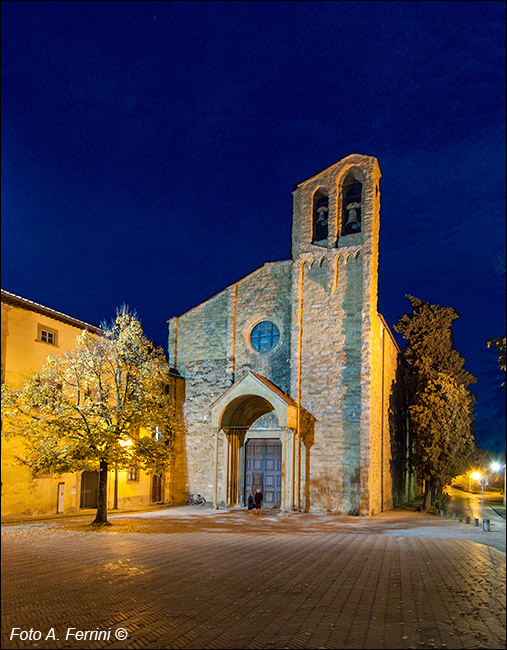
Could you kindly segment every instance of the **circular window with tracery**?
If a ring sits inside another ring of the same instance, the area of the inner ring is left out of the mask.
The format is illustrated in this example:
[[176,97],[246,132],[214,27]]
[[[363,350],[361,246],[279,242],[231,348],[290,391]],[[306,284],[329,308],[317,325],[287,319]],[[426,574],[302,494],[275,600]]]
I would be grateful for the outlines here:
[[273,322],[267,321],[263,321],[256,324],[250,334],[250,340],[253,347],[259,351],[268,351],[275,347],[279,340],[280,336],[279,329]]

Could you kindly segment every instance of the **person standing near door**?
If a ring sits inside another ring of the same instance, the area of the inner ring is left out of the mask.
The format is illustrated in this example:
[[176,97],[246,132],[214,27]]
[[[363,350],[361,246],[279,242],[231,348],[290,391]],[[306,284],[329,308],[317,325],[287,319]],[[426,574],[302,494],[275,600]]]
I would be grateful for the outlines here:
[[254,496],[255,512],[255,513],[260,515],[262,506],[263,496],[261,491],[258,487]]

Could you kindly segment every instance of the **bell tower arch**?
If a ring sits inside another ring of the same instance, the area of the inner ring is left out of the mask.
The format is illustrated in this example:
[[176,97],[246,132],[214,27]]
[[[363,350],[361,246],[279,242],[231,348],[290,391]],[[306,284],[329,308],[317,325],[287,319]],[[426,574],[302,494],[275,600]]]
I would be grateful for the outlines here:
[[295,186],[293,193],[292,256],[293,260],[306,253],[315,253],[315,247],[330,249],[358,245],[375,255],[375,247],[378,243],[380,201],[379,182],[381,174],[377,159],[373,157],[353,154]]
[[345,175],[338,190],[339,201],[338,202],[338,212],[337,217],[339,221],[339,232],[341,237],[361,232],[361,220],[363,208],[363,194],[364,174],[360,167],[352,167]]
[[328,242],[329,225],[328,224],[329,200],[328,191],[324,188],[318,188],[313,196],[312,203],[312,244],[327,246]]

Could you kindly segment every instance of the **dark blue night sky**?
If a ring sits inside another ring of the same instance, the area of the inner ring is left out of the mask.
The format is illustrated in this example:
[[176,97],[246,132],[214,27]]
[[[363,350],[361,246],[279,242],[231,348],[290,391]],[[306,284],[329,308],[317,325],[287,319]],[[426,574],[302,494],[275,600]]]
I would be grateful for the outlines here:
[[148,336],[166,348],[166,320],[187,310],[269,261],[289,259],[293,185],[352,153],[377,156],[382,170],[382,196],[379,309],[391,327],[410,307],[406,294],[456,309],[462,316],[455,324],[455,344],[477,376],[477,444],[493,451],[504,450],[505,403],[495,351],[487,349],[487,338],[505,335],[505,2],[368,2],[2,2],[2,288],[94,324],[110,319],[122,302],[137,310]]

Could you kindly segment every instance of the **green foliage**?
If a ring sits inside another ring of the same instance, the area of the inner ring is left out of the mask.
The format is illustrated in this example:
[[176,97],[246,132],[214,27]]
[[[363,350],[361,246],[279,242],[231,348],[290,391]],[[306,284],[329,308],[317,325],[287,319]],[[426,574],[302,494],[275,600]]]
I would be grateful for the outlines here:
[[[29,379],[20,390],[2,386],[3,435],[21,435],[25,449],[19,460],[37,472],[59,473],[89,469],[126,468],[135,464],[149,471],[162,472],[171,465],[172,434],[181,425],[175,414],[174,404],[167,398],[166,389],[169,379],[169,370],[163,351],[145,337],[139,319],[123,306],[110,326],[103,326],[103,335],[97,336],[85,331],[77,339],[75,349],[59,357],[50,356],[41,371]],[[138,426],[149,430],[157,427],[166,434],[161,442],[142,438],[130,445],[131,431]]]
[[452,481],[453,477],[465,471],[468,459],[475,449],[475,441],[472,431],[472,408],[473,398],[464,386],[458,384],[456,380],[443,374],[438,374],[436,378],[429,380],[424,390],[417,395],[416,402],[409,407],[410,416],[416,431],[414,459],[419,475],[433,485],[440,487]]
[[506,337],[504,336],[502,337],[496,337],[489,339],[487,344],[489,349],[492,346],[496,347],[498,351],[498,363],[500,368],[505,374],[506,370],[507,357],[506,348]]
[[408,295],[414,313],[404,315],[395,326],[396,330],[405,337],[407,344],[405,355],[410,367],[408,378],[408,392],[410,425],[413,438],[414,461],[419,477],[426,480],[427,496],[431,487],[440,488],[466,469],[466,464],[475,447],[473,432],[473,411],[474,397],[467,387],[476,381],[476,377],[464,369],[465,360],[453,346],[452,324],[460,316],[454,309],[431,304]]
[[451,499],[450,495],[447,493],[443,493],[441,497],[441,498],[435,500],[434,505],[438,511],[443,511],[444,513],[448,512],[448,510]]
[[134,453],[136,459],[136,463],[149,474],[159,474],[164,472],[172,465],[174,457],[172,439],[170,433],[169,436],[164,436],[162,440],[157,440],[146,436],[141,438],[135,442]]
[[448,510],[451,499],[450,495],[446,492],[444,492],[442,496],[441,503],[441,507],[444,512],[447,512]]
[[407,296],[411,303],[413,310],[411,315],[405,314],[395,326],[395,330],[401,334],[407,340],[406,358],[415,372],[419,382],[425,382],[440,373],[446,374],[455,378],[457,382],[465,386],[477,382],[476,377],[464,369],[465,360],[454,347],[452,333],[452,322],[460,317],[454,309],[431,304],[420,300],[412,296]]

